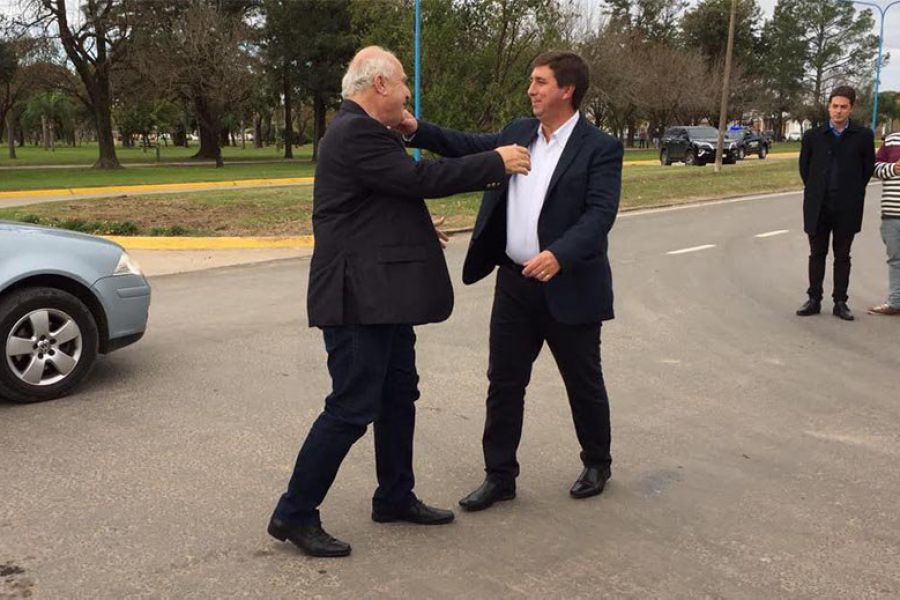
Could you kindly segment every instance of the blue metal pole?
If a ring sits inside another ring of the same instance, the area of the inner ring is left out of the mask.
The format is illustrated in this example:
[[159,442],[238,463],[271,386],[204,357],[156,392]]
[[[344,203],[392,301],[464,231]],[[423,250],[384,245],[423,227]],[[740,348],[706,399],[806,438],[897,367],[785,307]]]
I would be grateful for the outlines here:
[[[415,91],[414,110],[414,114],[417,120],[420,118],[421,104],[421,90],[420,85],[421,63],[421,0],[415,0],[415,48],[414,85]],[[421,159],[421,151],[417,148],[414,152],[414,156],[417,161]]]
[[879,51],[876,66],[876,70],[872,116],[871,121],[871,129],[876,132],[878,112],[878,98],[880,87],[880,73],[882,65],[884,38],[884,23],[888,10],[895,5],[900,4],[900,0],[896,0],[883,7],[875,3],[862,0],[852,0],[853,3],[873,7],[879,11],[880,17]]

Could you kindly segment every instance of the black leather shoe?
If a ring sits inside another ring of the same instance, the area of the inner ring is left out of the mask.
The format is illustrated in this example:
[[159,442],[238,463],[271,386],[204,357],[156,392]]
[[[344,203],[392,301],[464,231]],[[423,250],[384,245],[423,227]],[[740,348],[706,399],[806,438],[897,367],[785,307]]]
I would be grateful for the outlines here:
[[516,497],[516,493],[515,484],[510,484],[500,483],[490,479],[486,478],[480,487],[459,501],[460,506],[465,510],[470,512],[483,510],[490,507],[496,502],[510,500]]
[[600,494],[604,489],[606,482],[611,476],[611,471],[609,467],[585,467],[575,482],[570,490],[570,495],[575,498],[586,498]]
[[416,499],[410,506],[402,510],[397,511],[389,510],[389,511],[373,509],[372,514],[372,520],[381,523],[401,521],[423,525],[439,525],[449,523],[454,520],[454,514],[452,511],[431,507],[425,504],[420,500]]
[[795,313],[799,316],[809,316],[819,314],[821,311],[821,300],[808,299]]
[[320,524],[304,526],[290,525],[273,516],[270,520],[268,527],[268,533],[273,537],[281,541],[290,541],[308,555],[316,557],[343,557],[349,555],[351,551],[350,545],[333,537],[323,530]]
[[834,302],[833,314],[843,320],[849,321],[853,321],[855,318],[853,314],[849,308],[846,302]]

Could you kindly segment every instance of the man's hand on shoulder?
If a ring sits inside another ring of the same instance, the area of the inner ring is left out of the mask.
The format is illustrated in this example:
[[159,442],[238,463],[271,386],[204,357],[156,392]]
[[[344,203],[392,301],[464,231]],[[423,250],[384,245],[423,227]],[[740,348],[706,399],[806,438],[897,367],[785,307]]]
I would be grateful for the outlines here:
[[418,131],[418,121],[408,110],[404,110],[402,121],[394,128],[397,131],[407,138],[411,137]]
[[522,272],[523,276],[536,279],[543,282],[547,282],[560,272],[561,267],[555,256],[552,252],[546,250],[541,252],[533,258],[526,262]]

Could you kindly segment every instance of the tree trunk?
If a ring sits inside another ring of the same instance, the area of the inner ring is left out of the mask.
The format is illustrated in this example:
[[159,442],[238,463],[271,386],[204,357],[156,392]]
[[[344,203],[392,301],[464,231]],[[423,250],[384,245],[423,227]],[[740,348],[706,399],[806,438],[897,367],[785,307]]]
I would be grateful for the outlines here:
[[254,148],[263,148],[262,123],[262,119],[260,114],[255,112],[254,117]]
[[219,132],[219,148],[231,145],[229,137],[230,133],[227,128],[222,128]]
[[315,93],[313,98],[314,114],[313,149],[312,159],[314,163],[317,160],[319,143],[324,134],[325,129],[326,113],[327,107],[324,99],[320,93]]
[[240,132],[241,146],[242,150],[246,150],[246,135],[245,131],[246,131],[244,119],[242,118],[240,121]]
[[110,89],[108,80],[98,77],[97,89],[91,94],[94,106],[99,150],[99,157],[92,167],[99,169],[121,169],[116,153],[112,122],[111,101],[109,97]]
[[187,137],[186,128],[182,124],[178,124],[175,129],[173,133],[173,145],[181,147],[188,147],[187,141]]
[[48,121],[46,115],[41,115],[42,135],[42,143],[44,151],[48,151],[50,146],[49,139],[49,130]]
[[288,159],[293,159],[293,154],[292,150],[293,144],[293,128],[292,97],[290,79],[288,72],[288,65],[284,65],[282,78],[284,102],[284,153],[283,158]]
[[15,120],[12,114],[8,113],[6,117],[7,124],[9,156],[10,159],[16,159],[16,141]]

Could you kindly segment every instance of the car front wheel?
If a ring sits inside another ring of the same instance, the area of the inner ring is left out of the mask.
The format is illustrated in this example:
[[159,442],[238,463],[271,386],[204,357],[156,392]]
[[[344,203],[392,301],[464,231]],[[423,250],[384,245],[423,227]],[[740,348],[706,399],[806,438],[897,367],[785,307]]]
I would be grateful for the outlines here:
[[758,158],[761,160],[765,160],[767,156],[768,152],[767,147],[766,145],[760,145],[759,151],[758,154]]
[[70,393],[90,372],[98,353],[98,328],[92,313],[78,298],[62,290],[41,287],[17,290],[0,301],[0,340],[3,344],[0,356],[0,396],[16,402],[34,402],[54,399]]
[[703,166],[703,162],[699,161],[696,156],[693,150],[688,149],[686,152],[684,158],[684,163],[689,166]]
[[660,162],[662,166],[669,166],[673,163],[669,159],[668,152],[666,149],[662,149],[660,153]]

